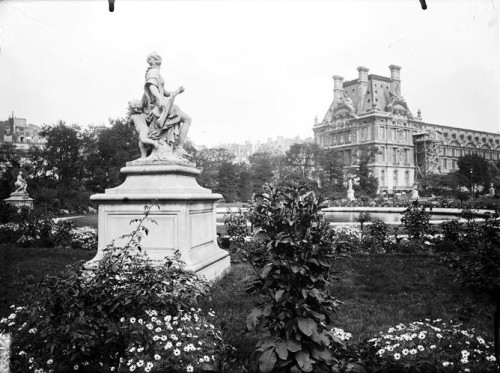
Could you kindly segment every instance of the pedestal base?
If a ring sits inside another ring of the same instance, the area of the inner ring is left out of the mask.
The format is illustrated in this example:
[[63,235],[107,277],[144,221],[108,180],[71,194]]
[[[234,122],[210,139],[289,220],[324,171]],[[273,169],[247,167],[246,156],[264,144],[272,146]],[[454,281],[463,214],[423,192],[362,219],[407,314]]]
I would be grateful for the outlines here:
[[27,193],[21,192],[13,192],[9,198],[3,200],[7,203],[16,207],[20,208],[25,206],[31,209],[33,208],[33,201],[34,201]]
[[144,205],[154,203],[148,217],[157,223],[146,222],[149,233],[141,242],[141,247],[152,260],[161,260],[179,250],[182,259],[186,264],[186,269],[194,271],[206,277],[207,280],[213,280],[222,276],[230,267],[230,258],[228,252],[217,246],[215,201],[221,198],[220,194],[215,194],[197,184],[195,176],[201,172],[192,167],[160,163],[149,164],[130,162],[120,171],[128,177],[123,184],[104,193],[91,196],[91,200],[98,203],[98,252],[95,258],[86,264],[91,266],[102,257],[102,250],[114,240],[117,247],[124,246],[127,241],[118,238],[133,231],[136,226],[129,223],[134,219],[141,219],[144,215]]
[[350,200],[355,200],[354,194],[354,190],[348,190],[347,193],[347,199]]

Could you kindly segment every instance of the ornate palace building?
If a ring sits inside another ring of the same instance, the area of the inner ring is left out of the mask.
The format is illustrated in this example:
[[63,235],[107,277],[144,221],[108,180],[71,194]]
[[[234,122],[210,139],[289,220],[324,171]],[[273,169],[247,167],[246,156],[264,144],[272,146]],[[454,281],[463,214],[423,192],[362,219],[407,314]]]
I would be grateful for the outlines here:
[[411,190],[414,183],[430,173],[448,173],[457,170],[457,160],[460,156],[476,153],[490,161],[500,161],[500,134],[458,128],[428,123],[422,120],[420,109],[414,117],[401,93],[400,66],[390,65],[390,78],[369,73],[366,67],[358,67],[358,79],[345,81],[339,76],[333,76],[333,101],[321,123],[316,119],[313,129],[315,142],[323,148],[335,148],[343,158],[347,175],[356,168],[357,155],[361,147],[372,146],[379,150],[374,162],[369,165],[373,173],[379,179],[379,192],[393,193]]

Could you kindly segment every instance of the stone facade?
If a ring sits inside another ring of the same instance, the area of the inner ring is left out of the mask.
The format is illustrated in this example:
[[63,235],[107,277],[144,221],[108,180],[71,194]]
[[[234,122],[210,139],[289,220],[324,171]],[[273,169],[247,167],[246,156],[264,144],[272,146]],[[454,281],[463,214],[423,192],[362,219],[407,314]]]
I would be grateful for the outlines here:
[[390,78],[368,73],[368,68],[358,66],[358,79],[344,82],[341,76],[333,75],[333,101],[321,123],[316,120],[313,128],[315,141],[323,148],[333,148],[339,151],[344,160],[347,174],[352,173],[356,167],[356,157],[362,146],[375,146],[379,151],[374,162],[368,166],[379,181],[379,192],[395,193],[412,190],[413,184],[426,174],[433,173],[448,173],[457,170],[457,160],[460,156],[476,153],[491,161],[500,161],[500,134],[451,127],[424,122],[419,109],[415,117],[401,94],[400,66],[390,65]]
[[0,121],[0,144],[5,143],[13,144],[18,149],[27,149],[32,145],[43,146],[47,141],[39,135],[41,128],[38,126],[32,124],[28,124],[26,119],[22,118],[17,118],[13,115],[5,121]]

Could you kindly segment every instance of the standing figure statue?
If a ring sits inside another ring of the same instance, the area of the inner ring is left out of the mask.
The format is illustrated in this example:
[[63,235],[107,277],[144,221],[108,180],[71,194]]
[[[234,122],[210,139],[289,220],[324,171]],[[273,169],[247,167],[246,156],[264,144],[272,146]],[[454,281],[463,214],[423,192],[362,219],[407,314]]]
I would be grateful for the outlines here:
[[23,172],[21,171],[20,170],[16,181],[14,185],[18,188],[13,192],[16,193],[27,193],[27,183],[23,176]]
[[174,149],[174,153],[182,157],[188,153],[184,150],[184,145],[191,122],[191,118],[186,114],[180,110],[178,106],[173,104],[175,97],[184,91],[184,87],[179,87],[176,91],[170,92],[164,89],[165,82],[160,72],[162,58],[155,52],[148,54],[147,61],[149,65],[145,77],[144,93],[142,101],[142,105],[149,131],[148,137],[154,141],[164,142]]

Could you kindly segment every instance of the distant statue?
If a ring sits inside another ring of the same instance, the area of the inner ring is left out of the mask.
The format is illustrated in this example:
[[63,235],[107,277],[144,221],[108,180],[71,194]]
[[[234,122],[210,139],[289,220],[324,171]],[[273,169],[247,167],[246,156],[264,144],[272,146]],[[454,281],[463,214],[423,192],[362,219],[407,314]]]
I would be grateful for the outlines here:
[[354,191],[352,187],[353,186],[351,177],[350,179],[349,177],[348,182],[347,199],[353,201],[351,200],[355,200],[354,193]]
[[23,176],[23,172],[21,171],[20,170],[15,183],[14,185],[18,188],[13,192],[16,193],[21,193],[26,194],[27,192],[27,183]]
[[146,116],[143,112],[142,102],[139,100],[133,100],[128,103],[129,104],[128,113],[128,123],[134,126],[139,136],[139,146],[141,154],[140,160],[147,158],[148,145],[152,145],[154,148],[159,149],[159,142],[150,138],[149,137],[149,128],[147,123]]
[[494,183],[490,183],[489,194],[492,197],[494,197],[496,192],[494,187]]
[[418,200],[419,196],[418,188],[418,184],[416,183],[413,184],[412,192],[410,198],[412,200]]
[[162,58],[155,52],[148,54],[147,61],[149,65],[145,77],[144,93],[142,101],[142,105],[149,131],[148,137],[152,140],[167,144],[173,149],[175,154],[182,157],[188,154],[184,149],[186,138],[191,122],[191,118],[186,114],[180,110],[178,106],[173,103],[176,96],[184,91],[184,87],[179,87],[176,91],[170,92],[165,90],[164,86],[165,82],[160,72]]

